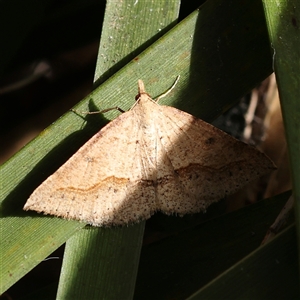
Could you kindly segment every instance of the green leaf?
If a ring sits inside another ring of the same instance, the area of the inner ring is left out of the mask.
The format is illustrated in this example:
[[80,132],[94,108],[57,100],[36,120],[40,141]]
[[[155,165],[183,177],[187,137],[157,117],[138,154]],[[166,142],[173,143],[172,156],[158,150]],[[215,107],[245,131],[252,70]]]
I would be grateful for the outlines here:
[[[299,2],[295,0],[289,1],[267,1],[263,0],[273,56],[273,64],[277,82],[284,121],[289,154],[290,165],[293,182],[293,188],[295,203],[296,220],[298,240],[298,246],[300,250],[300,155],[300,129],[299,125],[300,115],[299,89],[300,85],[300,41],[299,37],[300,33],[300,13]],[[300,269],[300,260],[299,262],[299,271]]]
[[[67,241],[57,297],[59,299],[79,298],[84,299],[101,299],[105,298],[118,299],[124,298],[129,299],[133,296],[144,230],[145,221],[133,226],[118,228],[87,228],[79,232]],[[160,33],[177,19],[179,8],[179,1],[166,1],[168,2],[158,1],[153,3],[149,1],[140,1],[135,4],[131,1],[108,1],[107,3],[98,56],[95,78],[98,82],[116,71],[120,65],[126,63],[144,48]]]

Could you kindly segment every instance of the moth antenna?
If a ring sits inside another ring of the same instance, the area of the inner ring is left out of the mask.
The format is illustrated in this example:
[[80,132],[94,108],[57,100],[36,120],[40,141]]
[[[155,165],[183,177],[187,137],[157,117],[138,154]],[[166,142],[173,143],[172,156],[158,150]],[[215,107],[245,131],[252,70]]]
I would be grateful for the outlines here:
[[171,87],[166,91],[155,99],[155,102],[158,103],[158,102],[161,98],[165,97],[174,89],[178,82],[180,78],[180,75],[178,75],[175,80],[175,81]]

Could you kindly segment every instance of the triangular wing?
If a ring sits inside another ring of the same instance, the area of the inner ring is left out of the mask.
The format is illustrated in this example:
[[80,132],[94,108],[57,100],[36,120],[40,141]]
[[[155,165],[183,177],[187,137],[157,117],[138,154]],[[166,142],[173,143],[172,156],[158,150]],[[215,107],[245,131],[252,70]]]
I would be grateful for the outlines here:
[[32,210],[66,218],[87,222],[95,226],[112,225],[122,225],[149,218],[156,211],[155,196],[155,188],[151,179],[148,175],[149,171],[143,164],[140,158],[140,145],[136,142],[142,138],[138,120],[136,120],[132,111],[127,111],[111,122],[96,134],[85,144],[63,165],[52,175],[45,180],[33,193],[27,201],[24,207],[25,210]]
[[[157,133],[157,140],[160,145],[160,160],[164,162],[158,165],[157,175],[159,204],[162,211],[168,214],[177,213],[181,215],[188,213],[194,213],[205,210],[211,203],[219,200],[225,196],[233,193],[252,181],[276,168],[271,160],[258,150],[234,138],[213,126],[189,114],[169,106],[159,106],[159,110],[153,117]],[[167,166],[171,166],[167,174],[160,166]],[[178,196],[174,195],[176,190]],[[181,197],[178,195],[187,195]]]

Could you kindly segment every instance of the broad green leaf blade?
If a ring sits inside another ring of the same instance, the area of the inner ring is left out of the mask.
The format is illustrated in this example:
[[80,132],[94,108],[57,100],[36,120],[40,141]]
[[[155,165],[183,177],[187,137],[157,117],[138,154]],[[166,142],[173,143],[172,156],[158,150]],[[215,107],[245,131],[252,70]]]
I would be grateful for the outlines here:
[[134,291],[137,271],[144,229],[144,224],[121,228],[95,228],[89,227],[83,229],[75,235],[67,242],[65,250],[64,258],[58,290],[57,299],[131,299]]
[[[57,297],[59,299],[79,298],[84,299],[119,299],[123,298],[131,299],[134,291],[137,271],[144,230],[145,222],[141,222],[133,226],[118,228],[90,228],[80,231],[67,241]],[[102,71],[101,80],[105,79],[103,73],[107,75],[117,69],[121,63],[125,64],[134,53],[146,47],[147,41],[154,38],[157,32],[173,23],[178,18],[179,1],[146,1],[134,2],[130,0],[121,2],[108,1],[105,14],[95,77],[97,80]]]
[[282,0],[274,1],[276,0],[268,1],[263,0],[269,33],[271,45],[273,53],[273,63],[278,87],[282,110],[288,146],[290,164],[293,181],[293,189],[295,201],[295,206],[297,221],[296,220],[298,240],[298,246],[300,250],[300,155],[300,132],[299,128],[300,112],[300,103],[299,99],[300,93],[300,38],[300,11],[299,2],[295,0],[287,1]]
[[[268,45],[268,37],[261,2],[257,0],[242,1],[207,1],[201,8],[193,13],[95,90],[76,107],[77,111],[96,110],[117,106],[127,109],[132,106],[137,89],[137,79],[143,79],[150,94],[155,97],[171,86],[176,76],[181,74],[181,80],[168,98],[163,99],[162,103],[175,106],[206,120],[211,120],[235,102],[238,98],[272,72],[271,56]],[[14,277],[9,276],[12,267],[8,265],[1,268],[0,280],[4,291],[38,263],[35,256],[40,250],[41,244],[31,244],[32,238],[43,243],[44,250],[50,254],[57,248],[57,243],[48,242],[49,236],[59,241],[63,235],[66,241],[72,234],[67,237],[65,228],[69,228],[71,222],[53,218],[48,222],[49,217],[21,211],[23,206],[30,193],[61,165],[82,145],[109,120],[116,117],[119,113],[111,112],[101,116],[88,116],[84,119],[73,113],[69,112],[45,130],[41,134],[1,167],[0,171],[1,185],[0,195],[1,207],[1,239],[8,241],[7,246],[0,248],[4,262],[9,256],[14,266]],[[22,263],[24,256],[22,245],[30,244],[31,255],[24,270]],[[13,243],[15,234],[11,227],[22,229],[25,234],[19,237],[18,244]],[[74,222],[73,230],[85,225]],[[40,231],[33,231],[39,225]]]
[[104,81],[117,71],[127,63],[170,29],[177,23],[180,5],[180,1],[139,1],[132,1],[130,0],[117,2],[112,0],[107,2],[104,20],[99,47],[98,59],[96,68],[94,81],[98,84]]
[[[33,225],[31,219],[22,214],[23,222],[18,222],[19,216],[11,216],[5,219],[5,226],[1,221],[1,255],[0,261],[1,269],[0,287],[1,293],[5,291],[12,284],[17,281],[29,271],[33,267],[39,263],[52,252],[52,249],[56,249],[63,244],[68,237],[73,234],[83,226],[77,222],[73,221],[66,225],[62,219],[53,224],[52,218],[46,217],[45,219],[37,218]],[[53,228],[53,234],[44,234],[45,228]],[[8,235],[4,230],[8,230],[8,229],[12,232]],[[49,243],[51,247],[45,247]],[[59,229],[63,226],[64,230]]]

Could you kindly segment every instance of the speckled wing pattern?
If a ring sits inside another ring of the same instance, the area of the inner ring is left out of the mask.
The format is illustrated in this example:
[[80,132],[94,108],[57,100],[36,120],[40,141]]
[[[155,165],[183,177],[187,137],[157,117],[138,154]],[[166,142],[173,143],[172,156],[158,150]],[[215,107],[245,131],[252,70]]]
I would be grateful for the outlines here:
[[63,165],[34,191],[24,206],[24,210],[32,210],[65,218],[78,220],[97,226],[125,225],[147,219],[156,211],[161,211],[167,214],[176,214],[181,215],[203,211],[212,203],[236,191],[249,182],[276,168],[265,155],[254,148],[237,140],[211,125],[184,112],[169,106],[161,106],[154,102],[141,85],[139,98],[132,109],[124,113],[104,127],[84,145]]

